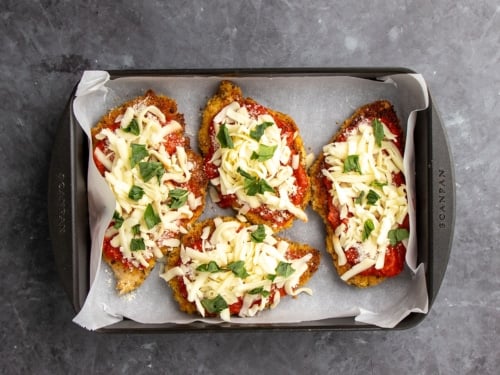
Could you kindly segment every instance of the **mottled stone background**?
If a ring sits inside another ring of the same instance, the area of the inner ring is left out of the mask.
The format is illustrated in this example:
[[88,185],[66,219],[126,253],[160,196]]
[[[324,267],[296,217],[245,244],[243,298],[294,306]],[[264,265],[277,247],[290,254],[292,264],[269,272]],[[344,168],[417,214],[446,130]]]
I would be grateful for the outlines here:
[[[500,339],[499,167],[500,31],[500,4],[495,0],[470,1],[285,1],[124,1],[2,0],[0,10],[0,156],[2,172],[0,183],[0,298],[0,374],[176,373],[241,374],[275,373],[466,374],[496,374],[500,366]],[[409,331],[347,332],[259,332],[204,334],[169,334],[107,335],[88,332],[71,323],[74,313],[57,277],[47,225],[47,177],[52,143],[62,111],[74,85],[84,69],[139,69],[282,67],[405,66],[423,74],[441,114],[451,145],[456,173],[457,202],[455,236],[447,274],[433,308],[421,324]]]

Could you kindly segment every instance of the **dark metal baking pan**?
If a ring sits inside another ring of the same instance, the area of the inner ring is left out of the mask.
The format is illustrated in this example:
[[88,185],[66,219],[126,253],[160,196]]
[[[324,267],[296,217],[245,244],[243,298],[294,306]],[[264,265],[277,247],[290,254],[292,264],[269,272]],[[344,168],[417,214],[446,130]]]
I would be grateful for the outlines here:
[[[50,232],[54,254],[61,281],[76,312],[82,308],[89,290],[90,235],[89,231],[86,181],[88,153],[87,139],[72,113],[73,92],[70,96],[62,116],[54,143],[48,182],[48,209]],[[417,219],[418,262],[425,263],[426,279],[430,309],[440,288],[447,266],[452,245],[455,213],[455,189],[453,163],[443,123],[429,93],[429,108],[418,113],[415,131]],[[111,78],[138,76],[142,77],[187,76],[250,77],[255,76],[349,76],[373,80],[386,75],[415,72],[406,68],[295,68],[291,69],[235,69],[213,70],[150,70],[110,71]],[[214,325],[198,322],[185,325],[171,324],[141,324],[127,319],[99,331],[106,332],[154,332],[252,330],[260,329],[273,330],[369,330],[381,328],[356,321],[352,318],[334,318],[324,320],[290,324],[252,325],[229,323]],[[397,325],[394,329],[407,329],[415,326],[425,318],[425,314],[411,313]]]

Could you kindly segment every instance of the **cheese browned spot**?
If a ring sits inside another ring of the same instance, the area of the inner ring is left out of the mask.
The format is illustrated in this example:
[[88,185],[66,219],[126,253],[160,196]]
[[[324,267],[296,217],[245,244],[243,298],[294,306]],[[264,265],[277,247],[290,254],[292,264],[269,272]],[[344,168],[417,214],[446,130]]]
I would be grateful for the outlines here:
[[178,246],[180,232],[187,232],[187,226],[198,217],[203,209],[206,181],[201,169],[201,158],[189,148],[189,141],[184,135],[183,115],[177,113],[175,103],[170,99],[149,92],[144,96],[127,103],[110,113],[93,129],[94,159],[116,199],[116,208],[112,223],[106,232],[103,257],[111,265],[118,280],[117,287],[121,293],[129,292],[140,285],[154,265],[156,260],[162,257],[168,249]]
[[182,310],[191,313],[197,312],[202,316],[219,316],[224,320],[229,321],[232,314],[242,317],[253,316],[267,308],[274,308],[279,302],[282,295],[296,296],[301,293],[313,294],[311,290],[303,286],[316,270],[319,264],[319,252],[306,245],[295,243],[272,235],[272,228],[261,224],[250,225],[231,218],[215,218],[196,224],[191,232],[183,237],[181,246],[169,258],[167,269],[161,276],[168,282],[174,291],[174,295]]

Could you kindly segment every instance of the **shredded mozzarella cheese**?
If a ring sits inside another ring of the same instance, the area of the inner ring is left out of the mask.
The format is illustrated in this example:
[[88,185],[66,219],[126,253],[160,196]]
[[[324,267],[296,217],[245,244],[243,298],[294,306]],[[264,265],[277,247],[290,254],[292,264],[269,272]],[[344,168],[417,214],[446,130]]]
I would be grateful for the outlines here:
[[[308,254],[300,258],[288,260],[286,254],[290,244],[283,240],[277,241],[272,235],[272,229],[267,226],[244,226],[236,220],[224,221],[216,218],[214,231],[207,225],[201,230],[202,247],[201,251],[182,245],[180,251],[182,265],[169,269],[160,276],[167,281],[175,277],[182,276],[188,293],[188,300],[196,305],[200,315],[205,316],[206,310],[201,301],[221,296],[228,305],[220,314],[221,319],[230,321],[229,306],[239,300],[243,301],[239,317],[252,316],[263,310],[270,302],[273,309],[279,302],[279,292],[275,288],[284,288],[287,294],[295,296],[301,293],[313,294],[309,288],[297,288],[300,278],[308,270],[308,262],[312,258],[312,254]],[[238,276],[227,267],[238,261],[242,262],[247,275],[243,277]],[[293,270],[290,274],[283,275],[276,272],[279,264],[288,263]],[[265,235],[261,242],[252,241],[251,234],[263,227]],[[211,262],[215,262],[219,270],[215,272],[209,272],[201,269]]]
[[[95,137],[100,140],[107,140],[109,152],[107,156],[97,147],[94,152],[96,157],[106,168],[105,178],[116,199],[116,213],[123,218],[123,223],[113,234],[111,245],[119,249],[125,260],[135,267],[149,267],[147,260],[153,257],[159,258],[163,256],[161,247],[174,247],[179,245],[177,234],[184,229],[179,225],[183,219],[192,217],[194,210],[202,204],[201,199],[190,193],[187,203],[176,209],[170,208],[168,204],[170,190],[176,187],[176,183],[189,182],[193,165],[189,162],[184,148],[178,146],[175,154],[169,155],[163,144],[165,136],[182,129],[181,125],[173,120],[166,123],[165,116],[158,107],[141,103],[127,108],[124,114],[115,120],[120,123],[120,128],[114,132],[104,127]],[[160,162],[164,170],[160,178],[154,177],[146,182],[137,165],[131,167],[132,144],[143,146],[147,153],[140,162]],[[159,223],[150,228],[145,221],[145,214],[149,204],[159,219]],[[139,199],[131,198],[129,193],[134,186],[143,190],[143,196]],[[142,239],[145,245],[143,249],[131,249],[132,239]],[[138,135],[125,130],[134,120],[138,127]],[[168,233],[172,231],[174,238]]]
[[[220,190],[223,195],[234,194],[243,205],[242,209],[255,208],[265,205],[271,210],[283,211],[287,210],[293,215],[302,220],[307,222],[307,216],[303,210],[292,203],[290,198],[296,191],[296,181],[293,170],[299,167],[300,157],[297,153],[292,156],[292,152],[288,146],[286,136],[282,136],[281,129],[277,126],[273,117],[267,114],[252,116],[245,106],[240,106],[239,102],[232,102],[221,110],[214,118],[215,135],[219,132],[222,125],[226,127],[233,143],[233,147],[219,147],[213,155],[211,162],[218,167],[219,177],[210,181],[213,185],[220,186]],[[245,187],[246,178],[241,174],[241,169],[258,180],[265,180],[275,192],[266,191],[262,194],[255,194],[249,195]],[[258,154],[260,145],[275,148],[273,156],[265,160],[260,160],[254,156]],[[258,126],[264,123],[270,124],[263,132],[262,136],[258,140],[251,136]],[[243,210],[238,213],[244,215]]]
[[[338,265],[345,265],[347,261],[345,254],[346,250],[353,247],[359,252],[359,262],[340,277],[347,280],[373,266],[377,269],[383,269],[387,246],[389,245],[388,234],[390,230],[398,228],[404,220],[408,212],[406,185],[396,186],[393,182],[393,175],[404,172],[403,159],[401,154],[393,142],[395,136],[383,123],[384,137],[380,147],[376,145],[371,120],[365,119],[360,123],[358,127],[349,133],[345,142],[335,142],[324,146],[323,150],[327,167],[321,171],[325,177],[333,183],[330,193],[333,205],[339,209],[340,219],[345,222],[338,226],[332,239],[334,250],[338,256]],[[356,155],[359,161],[360,173],[355,171],[345,171],[344,166],[349,155]],[[373,227],[369,234],[365,228],[366,223],[371,223]]]

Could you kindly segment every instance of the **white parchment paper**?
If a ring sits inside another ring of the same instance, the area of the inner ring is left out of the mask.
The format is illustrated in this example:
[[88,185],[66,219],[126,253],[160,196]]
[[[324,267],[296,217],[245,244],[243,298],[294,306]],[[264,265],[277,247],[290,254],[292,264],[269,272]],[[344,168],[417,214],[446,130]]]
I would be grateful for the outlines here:
[[[340,280],[325,249],[324,228],[320,217],[308,207],[307,212],[309,219],[307,223],[296,221],[292,228],[278,234],[289,239],[308,243],[322,252],[321,266],[307,285],[313,290],[313,296],[301,295],[296,299],[286,298],[274,309],[252,318],[232,318],[235,323],[290,323],[340,317],[354,317],[358,321],[389,328],[393,327],[411,312],[427,313],[428,305],[424,264],[416,265],[418,248],[416,240],[413,133],[417,111],[428,107],[427,86],[419,74],[399,74],[372,80],[342,76],[317,75],[303,76],[258,76],[230,78],[242,88],[244,96],[250,96],[267,106],[291,115],[299,126],[307,152],[317,156],[323,146],[333,135],[344,120],[358,107],[378,99],[388,99],[393,103],[406,136],[405,167],[410,207],[410,234],[405,271],[374,288],[360,289],[347,285]],[[101,246],[105,230],[113,214],[115,201],[105,181],[99,174],[89,153],[88,187],[89,215],[92,241],[90,271],[91,288],[82,309],[73,321],[89,330],[95,330],[128,318],[141,323],[187,323],[198,320],[216,324],[221,321],[214,319],[205,319],[180,312],[168,286],[159,276],[163,266],[159,262],[144,284],[137,290],[122,297],[116,293],[114,275],[101,258]],[[222,78],[215,76],[128,77],[111,80],[106,71],[86,71],[83,75],[78,87],[73,105],[73,111],[82,129],[90,136],[90,129],[111,109],[151,89],[176,99],[180,113],[184,113],[192,147],[197,150],[197,135],[202,111],[208,98],[214,94]],[[222,211],[208,199],[203,218],[233,213],[229,210]]]

